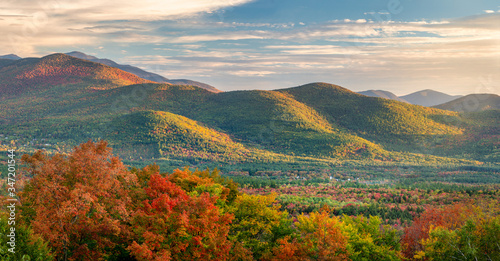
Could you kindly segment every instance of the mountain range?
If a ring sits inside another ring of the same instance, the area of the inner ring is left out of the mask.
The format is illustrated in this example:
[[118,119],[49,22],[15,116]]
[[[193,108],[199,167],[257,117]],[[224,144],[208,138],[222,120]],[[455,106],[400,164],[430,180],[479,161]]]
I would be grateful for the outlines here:
[[461,95],[452,96],[444,93],[428,89],[419,91],[403,96],[398,96],[393,93],[388,91],[378,90],[371,90],[359,92],[358,93],[368,96],[373,97],[378,97],[382,98],[395,100],[412,104],[430,107],[440,105],[462,97]]
[[[186,79],[168,79],[158,74],[149,72],[134,66],[119,64],[109,59],[103,59],[77,51],[73,51],[65,54],[78,58],[111,66],[133,74],[141,78],[151,81],[161,83],[169,83],[177,85],[189,85],[199,87],[216,93],[221,91],[210,85],[203,83]],[[358,93],[366,96],[390,99],[408,103],[430,107],[440,105],[462,97],[463,96],[457,95],[455,96],[428,89],[419,91],[403,96],[398,96],[391,92],[382,90],[370,90],[359,92]],[[18,60],[22,58],[14,54],[10,54],[1,56],[0,59]],[[484,106],[484,108],[488,108],[488,106]],[[496,106],[491,106],[489,107],[493,108]]]
[[357,92],[360,94],[371,97],[376,97],[388,99],[397,100],[397,101],[409,103],[409,102],[399,97],[393,93],[388,91],[380,90],[366,90],[368,91]]
[[500,96],[493,94],[471,94],[433,107],[437,108],[447,110],[462,112],[471,112],[489,110],[500,110]]
[[397,162],[463,164],[479,164],[477,161],[495,163],[500,159],[498,135],[500,118],[498,109],[465,114],[410,104],[393,100],[365,96],[336,85],[325,83],[314,83],[272,91],[246,91],[214,92],[195,86],[153,82],[117,68],[63,54],[54,54],[40,58],[29,58],[0,62],[0,133],[10,142],[26,149],[48,144],[45,149],[59,151],[90,139],[107,139],[120,156],[129,160],[152,158],[192,165],[208,162],[217,162],[231,165],[238,164],[274,163],[291,164],[328,164],[348,160],[367,160],[373,162]]
[[[88,55],[84,53],[76,51],[73,51],[65,54],[81,59],[90,61],[102,64],[122,70],[133,74],[139,77],[150,81],[162,83],[169,83],[179,85],[189,85],[196,86],[201,88],[206,89],[212,92],[222,92],[211,85],[191,80],[185,79],[168,79],[158,74],[153,73],[145,71],[137,67],[129,65],[125,65],[119,64],[109,59],[101,59],[94,56]],[[8,55],[0,56],[0,59],[18,60],[22,58],[14,54],[10,54]]]

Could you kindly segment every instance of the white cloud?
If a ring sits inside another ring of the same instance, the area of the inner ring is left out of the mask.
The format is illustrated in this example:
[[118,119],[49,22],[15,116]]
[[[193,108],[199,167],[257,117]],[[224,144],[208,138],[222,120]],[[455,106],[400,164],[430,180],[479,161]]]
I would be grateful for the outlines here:
[[[138,32],[151,30],[151,24],[145,24],[145,28],[127,25],[135,23],[130,21],[152,21],[164,19],[176,19],[189,16],[202,12],[210,12],[216,10],[246,3],[253,0],[140,0],[75,0],[71,1],[53,0],[40,1],[36,3],[31,0],[17,0],[15,1],[0,1],[0,7],[1,13],[0,30],[7,40],[0,41],[0,51],[6,53],[16,53],[22,56],[37,55],[37,48],[46,46],[59,47],[88,44],[96,46],[107,40],[101,35],[119,33],[117,38],[129,43],[135,41],[130,37],[136,37],[135,42],[144,41],[151,42],[160,41],[165,38],[155,36],[138,34]],[[124,20],[120,25],[115,24],[120,20]],[[131,33],[123,35],[123,31]]]

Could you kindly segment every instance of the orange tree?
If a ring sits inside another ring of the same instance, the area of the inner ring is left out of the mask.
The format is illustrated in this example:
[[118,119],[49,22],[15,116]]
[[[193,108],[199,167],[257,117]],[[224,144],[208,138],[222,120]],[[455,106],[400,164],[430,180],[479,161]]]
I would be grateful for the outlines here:
[[121,239],[127,235],[128,226],[126,224],[131,214],[128,210],[131,199],[128,193],[130,187],[135,186],[136,176],[130,173],[118,158],[113,156],[105,141],[94,143],[90,141],[77,147],[67,156],[60,154],[49,157],[38,151],[33,156],[25,155],[21,158],[28,166],[23,175],[32,176],[27,182],[20,196],[22,204],[22,214],[27,223],[30,223],[35,233],[42,236],[53,250],[57,260],[100,260],[106,257]]

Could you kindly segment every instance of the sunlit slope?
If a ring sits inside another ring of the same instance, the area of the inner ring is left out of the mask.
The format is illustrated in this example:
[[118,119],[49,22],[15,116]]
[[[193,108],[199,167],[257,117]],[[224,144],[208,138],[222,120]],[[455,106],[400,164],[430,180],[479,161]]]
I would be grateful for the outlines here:
[[41,91],[46,91],[55,87],[66,86],[68,91],[72,91],[75,85],[82,84],[90,88],[100,89],[147,82],[149,82],[132,74],[115,68],[92,62],[76,58],[63,54],[53,54],[42,58],[29,58],[0,63],[0,92],[4,98],[8,95],[26,95],[35,94]]
[[419,135],[442,134],[454,134],[460,131],[456,128],[435,120],[434,116],[446,115],[447,116],[457,116],[456,113],[450,112],[408,104],[391,100],[365,96],[357,94],[339,86],[322,83],[314,83],[298,87],[280,90],[279,91],[292,95],[295,99],[308,105],[315,109],[327,117],[329,121],[349,129],[364,133],[368,133],[380,135]]
[[241,160],[246,156],[250,157],[250,151],[242,145],[233,141],[229,135],[214,130],[204,126],[202,124],[182,116],[168,112],[158,111],[142,111],[123,115],[114,119],[111,124],[109,133],[106,135],[116,147],[133,148],[134,146],[149,147],[158,156],[179,158],[188,157],[203,158],[209,160]]
[[214,126],[234,135],[244,143],[278,152],[291,153],[295,155],[303,155],[325,157],[353,158],[382,156],[384,152],[376,145],[368,141],[340,130],[336,125],[329,122],[314,109],[282,93],[273,91],[237,91],[216,94],[211,96],[192,113],[190,117]]

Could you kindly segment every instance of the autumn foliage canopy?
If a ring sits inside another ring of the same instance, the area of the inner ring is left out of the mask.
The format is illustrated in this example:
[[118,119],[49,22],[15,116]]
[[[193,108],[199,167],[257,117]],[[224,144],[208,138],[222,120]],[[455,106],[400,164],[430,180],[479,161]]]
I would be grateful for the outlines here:
[[[129,169],[113,154],[105,141],[94,143],[90,141],[75,148],[71,154],[48,156],[40,152],[22,157],[27,167],[24,171],[25,185],[20,195],[22,206],[20,226],[27,236],[18,243],[29,245],[23,254],[32,260],[394,260],[445,260],[450,257],[466,260],[498,260],[500,253],[498,245],[500,234],[500,222],[497,205],[479,205],[455,204],[445,208],[436,208],[425,212],[402,230],[386,224],[377,216],[333,216],[331,209],[324,208],[320,211],[293,217],[277,204],[276,195],[250,195],[240,193],[235,182],[219,176],[217,171],[206,171],[175,170],[171,173],[161,173],[157,164],[138,169]],[[0,232],[7,226],[0,221]]]

